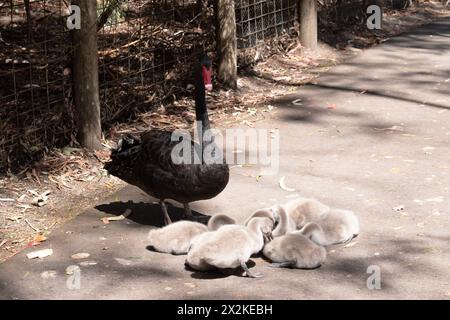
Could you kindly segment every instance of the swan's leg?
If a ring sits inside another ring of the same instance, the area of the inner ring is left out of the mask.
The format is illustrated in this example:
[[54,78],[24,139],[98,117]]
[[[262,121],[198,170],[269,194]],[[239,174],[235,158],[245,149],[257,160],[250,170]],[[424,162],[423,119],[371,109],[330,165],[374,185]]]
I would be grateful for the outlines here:
[[183,203],[185,212],[184,214],[184,218],[192,218],[192,212],[190,208],[189,203]]
[[264,276],[260,273],[252,273],[248,268],[245,262],[241,262],[241,266],[242,268],[245,272],[245,276],[252,278],[260,278]]
[[160,205],[163,213],[165,225],[171,224],[172,222],[168,213],[166,205],[164,201],[165,200],[160,200]]
[[294,266],[296,264],[292,262],[282,262],[280,263],[272,263],[268,266],[270,267],[275,268],[289,268]]

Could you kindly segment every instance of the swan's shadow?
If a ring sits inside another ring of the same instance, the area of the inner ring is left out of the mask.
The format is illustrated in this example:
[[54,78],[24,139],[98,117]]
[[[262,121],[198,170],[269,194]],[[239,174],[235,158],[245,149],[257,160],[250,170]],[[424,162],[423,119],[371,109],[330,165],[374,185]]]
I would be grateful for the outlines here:
[[[185,270],[192,271],[191,277],[195,279],[201,279],[205,280],[212,279],[219,279],[226,278],[232,276],[244,277],[242,276],[243,272],[242,268],[239,267],[234,269],[216,269],[208,271],[201,272],[196,270],[185,264]],[[247,263],[248,268],[253,268],[256,264],[254,261],[250,260]]]
[[[161,206],[156,203],[138,202],[138,203],[131,201],[126,202],[118,201],[99,205],[94,208],[107,214],[110,214],[118,216],[123,214],[127,209],[131,209],[131,214],[126,218],[139,224],[160,227],[164,226],[164,221]],[[170,203],[166,202],[168,212],[173,222],[187,219],[183,219],[184,209],[175,206]],[[206,224],[211,217],[193,210],[192,209],[193,220],[201,223]]]

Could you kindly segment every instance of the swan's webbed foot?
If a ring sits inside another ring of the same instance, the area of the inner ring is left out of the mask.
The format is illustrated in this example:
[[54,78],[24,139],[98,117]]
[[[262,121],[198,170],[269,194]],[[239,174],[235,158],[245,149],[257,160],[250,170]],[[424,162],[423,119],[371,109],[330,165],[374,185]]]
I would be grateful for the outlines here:
[[248,268],[245,262],[241,262],[241,266],[244,271],[244,276],[251,278],[260,278],[264,276],[262,274],[258,272],[256,273],[252,273]]
[[172,223],[171,219],[168,213],[166,205],[164,201],[165,200],[160,200],[160,205],[163,213],[164,221],[165,225],[168,225]]

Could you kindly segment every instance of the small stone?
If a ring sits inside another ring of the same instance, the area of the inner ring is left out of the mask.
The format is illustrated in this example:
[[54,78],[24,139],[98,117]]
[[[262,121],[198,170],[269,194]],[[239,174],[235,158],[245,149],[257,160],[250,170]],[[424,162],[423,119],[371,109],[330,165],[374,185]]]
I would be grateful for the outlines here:
[[41,278],[45,279],[54,278],[56,277],[57,273],[55,270],[48,270],[46,271],[45,271],[40,274]]

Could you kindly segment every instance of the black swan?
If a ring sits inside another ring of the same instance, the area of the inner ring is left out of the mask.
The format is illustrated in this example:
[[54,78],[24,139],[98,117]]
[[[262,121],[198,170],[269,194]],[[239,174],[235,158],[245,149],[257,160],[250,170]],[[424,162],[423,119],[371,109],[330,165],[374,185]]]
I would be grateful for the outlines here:
[[[118,149],[111,151],[111,161],[105,164],[105,169],[111,174],[130,184],[137,186],[148,194],[159,199],[164,216],[165,224],[171,223],[164,200],[172,199],[183,204],[185,211],[185,217],[192,219],[192,214],[189,206],[190,202],[209,199],[218,195],[226,186],[229,180],[229,167],[222,161],[218,163],[205,163],[202,155],[200,164],[174,164],[171,155],[173,148],[180,142],[171,140],[172,131],[152,130],[145,133],[139,138],[128,135],[119,140]],[[201,133],[207,131],[210,127],[206,103],[205,89],[212,90],[211,80],[212,66],[211,61],[206,55],[202,55],[195,67],[194,73],[195,79],[195,106],[197,125],[200,137],[204,137]],[[191,153],[192,158],[197,150],[201,150],[198,144],[191,141]],[[203,146],[214,143],[213,138],[209,142],[204,141]]]

